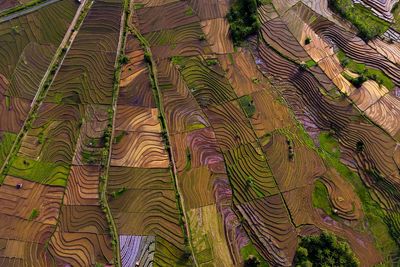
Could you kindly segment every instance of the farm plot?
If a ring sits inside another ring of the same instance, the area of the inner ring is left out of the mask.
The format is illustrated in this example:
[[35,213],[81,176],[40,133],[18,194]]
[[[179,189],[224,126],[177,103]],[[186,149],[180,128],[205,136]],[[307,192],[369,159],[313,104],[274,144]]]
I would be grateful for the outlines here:
[[398,1],[392,0],[381,1],[371,0],[362,0],[361,3],[372,9],[375,14],[380,17],[387,20],[391,20],[393,19],[393,15],[391,11],[396,3]]
[[110,241],[108,236],[89,233],[67,233],[56,231],[53,235],[48,247],[49,253],[55,260],[56,264],[60,265],[69,264],[75,264],[79,266],[85,266],[103,263],[109,263],[112,258],[112,251]]
[[399,109],[400,102],[399,98],[393,96],[389,94],[387,94],[381,98],[373,104],[365,111],[367,115],[371,119],[376,122],[392,135],[396,140],[400,140],[400,123],[399,119],[400,111],[400,107]]
[[109,107],[105,106],[95,105],[87,105],[85,108],[85,114],[83,122],[80,128],[80,132],[75,151],[73,162],[73,164],[78,165],[83,165],[87,164],[94,165],[99,165],[101,162],[103,154],[103,149],[107,141],[105,135],[108,123],[108,119]]
[[229,1],[224,0],[216,2],[215,1],[207,0],[189,0],[188,2],[191,7],[196,15],[202,20],[214,19],[219,18],[225,18],[227,13],[228,13],[229,7]]
[[193,9],[185,2],[178,1],[160,6],[152,7],[148,7],[137,9],[136,12],[138,19],[138,26],[141,33],[144,34],[155,31],[171,29],[188,24],[199,21],[199,19],[194,13]]
[[265,4],[261,5],[258,10],[259,14],[259,18],[262,25],[263,24],[270,20],[277,18],[279,16],[276,11],[272,3],[267,4],[266,2]]
[[53,234],[48,239],[48,255],[59,265],[71,264],[79,266],[90,266],[98,264],[111,264],[113,260],[112,242],[104,212],[100,207],[99,194],[100,167],[98,162],[102,155],[105,140],[103,140],[104,129],[107,124],[108,114],[105,106],[91,105],[86,105],[80,112],[85,114],[83,122],[80,129],[78,141],[73,160],[79,165],[73,165],[70,170],[62,207],[58,219],[59,223]]
[[280,195],[279,194],[255,200],[251,202],[244,203],[237,206],[241,215],[245,220],[245,228],[247,228],[250,234],[252,241],[266,259],[275,265],[289,266],[294,255],[297,244],[297,234],[288,216],[286,208]]
[[[155,251],[153,257],[156,264],[165,265],[185,265],[185,243],[183,234],[179,220],[179,212],[177,208],[175,194],[173,188],[171,173],[169,169],[160,169],[154,168],[150,169],[119,167],[110,167],[108,190],[110,195],[110,207],[117,224],[118,231],[120,236],[155,236]],[[146,260],[141,258],[141,262]]]
[[139,266],[149,266],[153,263],[154,259],[155,240],[154,236],[138,236],[120,235],[119,239],[121,250],[121,258],[122,266],[132,266],[138,262],[139,262]]
[[5,0],[0,3],[0,11],[2,11],[13,7],[18,5],[19,3],[19,1],[15,0]]
[[[117,106],[115,126],[115,137],[112,151],[111,162],[111,166],[118,166],[142,168],[167,168],[169,165],[169,158],[163,142],[165,138],[162,134],[157,110],[156,109],[143,106],[143,103],[154,103],[151,85],[147,67],[144,57],[144,53],[137,40],[132,37],[128,41],[127,54],[128,64],[124,65],[121,83],[123,86],[127,80],[132,80],[128,83],[136,83],[139,75],[142,75],[141,80],[146,83],[145,87],[140,89],[147,90],[146,97],[146,101],[128,101]],[[126,91],[122,91],[119,97],[123,97]],[[130,76],[129,72],[134,72]],[[134,95],[132,97],[139,97]]]
[[130,60],[124,66],[123,64],[120,82],[120,88],[118,100],[118,105],[122,105],[141,106],[151,108],[155,108],[156,106],[151,85],[149,78],[149,72],[144,59],[144,53],[140,46],[139,41],[130,34],[128,34],[125,50],[126,57]]
[[[363,267],[386,263],[399,253],[395,243],[400,237],[400,185],[399,180],[400,150],[396,140],[400,137],[398,87],[400,80],[392,46],[380,49],[359,39],[353,31],[330,12],[326,1],[271,0],[261,3],[258,15],[262,24],[259,38],[251,37],[240,47],[232,47],[226,15],[232,2],[225,0],[133,0],[126,28],[121,24],[121,16],[125,17],[123,2],[116,0],[95,0],[58,71],[43,102],[26,127],[26,131],[4,172],[5,179],[0,191],[0,266],[107,266],[118,265],[114,257],[120,253],[122,266],[246,266],[253,255],[261,261],[260,266],[293,266],[299,237],[327,230],[348,242]],[[65,18],[73,14],[56,15],[62,8],[76,8],[77,4],[65,0],[7,23],[12,29],[4,39],[18,41],[14,47],[8,42],[4,53],[0,52],[0,88],[0,155],[0,164],[4,161],[26,117],[40,81],[63,33],[32,17],[44,12],[52,20],[68,22]],[[117,58],[121,45],[118,40],[121,33],[127,34],[125,49]],[[357,87],[355,79],[368,78]],[[0,46],[3,31],[0,24]],[[46,13],[51,6],[54,13]]]
[[141,132],[132,132],[125,134],[122,132],[117,132],[117,135],[124,137],[116,144],[114,146],[112,157],[112,165],[115,166],[140,167],[149,167],[147,168],[156,167],[168,167],[168,157],[163,144],[161,134],[157,133]]
[[204,166],[210,166],[224,160],[219,150],[219,147],[213,130],[209,127],[205,128],[199,129],[186,133],[174,134],[170,137],[172,145],[172,150],[174,157],[175,165],[178,172]]
[[276,194],[279,192],[271,172],[265,161],[264,155],[256,145],[247,144],[227,151],[224,154],[225,160],[232,189],[235,193],[234,198],[237,203],[249,202],[256,199]]
[[204,34],[200,23],[197,21],[170,29],[165,29],[148,33],[143,36],[149,41],[152,48],[152,53],[155,59],[166,59],[175,56],[189,56],[204,55],[212,52],[210,47]]
[[189,221],[193,234],[192,241],[199,266],[205,266],[209,265],[214,266],[232,266],[233,264],[224,234],[222,225],[220,224],[218,212],[215,205],[210,205],[195,209],[189,210]]
[[[72,49],[68,51],[68,55],[62,67],[50,89],[50,93],[45,98],[46,103],[41,106],[27,134],[23,139],[21,147],[17,157],[12,162],[9,173],[16,176],[46,184],[65,185],[69,172],[71,162],[79,164],[92,163],[99,163],[99,159],[102,155],[104,131],[107,124],[108,116],[107,107],[92,105],[80,106],[80,99],[72,99],[69,104],[64,99],[62,89],[58,89],[57,80],[65,76],[73,76],[75,68],[63,68],[69,61],[74,59],[77,51],[100,51],[106,54],[115,53],[111,62],[111,76],[113,76],[113,63],[117,46],[119,31],[119,22],[114,19],[120,15],[120,4],[109,2],[96,2],[95,9],[90,11],[73,45]],[[103,7],[109,7],[106,16],[98,14]],[[112,77],[106,92],[111,97]],[[104,70],[95,68],[93,73],[98,73]],[[100,42],[95,42],[98,37],[102,37]],[[56,95],[52,95],[53,90],[57,91]],[[99,92],[100,97],[105,95]],[[68,85],[67,81],[62,85]],[[32,142],[38,146],[32,146]]]
[[201,107],[207,106],[211,104],[220,104],[236,98],[231,86],[225,77],[223,71],[216,60],[210,59],[209,61],[203,60],[199,57],[193,57],[191,58],[181,58],[176,62],[185,81],[191,92]]
[[[222,221],[225,227],[225,237],[217,237],[208,234],[201,229],[199,225],[203,225],[201,218],[197,219],[192,217],[190,225],[192,236],[197,241],[193,244],[196,260],[202,265],[212,264],[210,265],[221,264],[218,255],[232,255],[228,258],[224,259],[223,263],[228,266],[230,262],[238,263],[242,261],[239,250],[249,242],[245,233],[231,207],[232,195],[223,161],[223,156],[218,145],[213,128],[208,127],[209,123],[204,113],[188,88],[178,69],[170,62],[164,60],[158,64],[158,79],[162,92],[163,102],[166,113],[166,123],[171,134],[170,138],[171,148],[173,153],[175,166],[178,172],[178,181],[185,204],[189,208],[194,208],[189,213],[203,214],[203,209],[213,208],[211,204],[216,203],[217,209],[218,222],[213,222],[214,229],[222,226]],[[221,243],[221,238],[227,240],[227,247]],[[182,106],[182,102],[187,103]],[[217,251],[213,250],[214,246]]]
[[218,175],[212,173],[206,166],[202,167],[194,168],[190,168],[190,170],[185,171],[179,175],[179,182],[183,192],[184,198],[188,208],[202,207],[206,205],[213,204],[215,201],[213,194],[213,184]]
[[158,81],[159,85],[162,90],[162,98],[167,125],[170,132],[173,133],[183,132],[207,127],[209,124],[205,114],[201,109],[196,100],[190,92],[190,91],[178,69],[169,61],[164,60],[157,63],[158,73]]
[[[277,98],[270,91],[264,90],[251,94],[251,101],[246,105],[254,106],[255,111],[253,115],[250,117],[250,121],[255,132],[258,138],[260,138],[266,134],[274,131],[274,130],[286,128],[290,127],[292,123],[291,118],[286,106],[279,102]],[[271,118],[275,118],[272,121]]]
[[355,29],[351,27],[348,22],[345,21],[341,19],[329,8],[328,0],[322,0],[318,1],[310,0],[302,0],[302,2],[317,13],[338,25],[339,25],[343,28],[349,31],[355,32]]
[[400,44],[398,43],[391,44],[379,39],[371,40],[371,41],[367,43],[379,53],[390,60],[392,62],[396,64],[400,64]]
[[250,243],[248,235],[244,229],[243,225],[240,220],[238,215],[236,214],[232,205],[233,201],[233,192],[230,186],[230,183],[223,162],[212,165],[212,170],[219,175],[218,176],[214,183],[214,187],[216,206],[218,211],[221,216],[221,221],[224,225],[225,232],[225,236],[231,257],[232,262],[236,264],[240,264],[243,260],[241,253],[242,248]]
[[60,212],[59,225],[49,241],[49,253],[55,260],[58,265],[69,264],[80,266],[88,266],[100,263],[107,264],[111,262],[112,258],[112,254],[111,241],[106,230],[108,226],[104,217],[103,211],[97,206],[90,206],[80,205],[78,206],[64,205]]
[[78,34],[61,67],[49,91],[45,100],[46,102],[63,103],[107,104],[111,104],[114,70],[114,65],[116,58],[116,52],[118,44],[118,38],[120,30],[120,19],[122,10],[121,1],[96,1],[90,10],[81,27]]
[[56,163],[31,160],[23,157],[16,157],[13,161],[11,166],[8,172],[8,174],[28,180],[33,181],[44,184],[65,186],[67,179],[69,171],[69,166],[60,162]]
[[[285,134],[279,134],[279,130],[278,130],[272,134],[268,143],[263,148],[264,151],[272,171],[275,177],[281,191],[286,192],[313,183],[314,179],[323,175],[326,171],[324,164],[320,157],[315,152],[315,151],[302,144],[298,137],[292,135],[290,131],[281,131]],[[308,162],[308,164],[304,166],[304,162]],[[290,147],[292,147],[292,152],[290,152]]]
[[32,13],[1,23],[0,28],[0,75],[6,79],[7,83],[5,94],[11,97],[21,97],[31,101],[36,93],[40,82],[47,69],[51,59],[62,39],[76,11],[78,5],[76,1],[68,0],[66,1],[60,1],[42,8]]
[[178,172],[178,180],[186,206],[189,208],[197,208],[215,203],[215,198],[213,193],[216,180],[221,176],[218,170],[215,169],[214,165],[222,163],[223,159],[218,147],[214,134],[210,128],[205,128],[182,134],[175,134],[170,137],[175,166]]
[[[161,133],[161,128],[159,124],[157,114],[151,113],[151,110],[144,108],[138,111],[138,109],[134,107],[128,107],[126,108],[119,106],[117,113],[123,112],[128,109],[132,109],[131,123],[136,125],[137,128],[130,131],[116,129],[111,161],[112,166],[138,167],[147,168],[162,168],[168,167],[169,163],[168,155],[165,149]],[[150,113],[150,121],[142,119],[143,117]],[[121,118],[121,115],[117,115],[117,118]],[[149,128],[148,122],[151,123]]]
[[304,49],[299,45],[297,41],[293,36],[284,22],[281,18],[277,18],[266,22],[261,29],[263,40],[273,47],[280,53],[286,56],[295,61],[299,60],[305,62],[310,59],[308,55]]
[[221,105],[215,106],[211,106],[205,110],[209,120],[215,132],[216,138],[218,142],[220,147],[223,151],[227,150],[232,149],[241,144],[244,144],[255,141],[255,137],[254,133],[251,128],[251,126],[244,115],[239,105],[236,101],[232,101]]
[[219,19],[215,19],[203,21],[201,23],[203,31],[212,51],[217,54],[221,54],[232,53],[234,49],[233,50],[233,45],[231,40],[229,37],[229,25],[226,19],[222,18],[217,18]]
[[[0,196],[2,204],[0,209],[0,213],[4,215],[14,216],[21,219],[30,220],[44,224],[55,225],[57,221],[58,211],[61,204],[63,189],[62,187],[52,187],[35,183],[10,176],[7,176],[4,181],[3,185],[1,187],[1,192]],[[23,188],[19,190],[15,186],[20,183],[23,183]]]
[[85,166],[72,166],[65,193],[64,200],[64,205],[98,205],[98,198],[99,200],[98,192],[100,172],[100,166],[87,165]]
[[237,96],[241,97],[241,96],[253,93],[262,90],[265,85],[264,80],[261,73],[257,69],[255,64],[251,64],[253,59],[249,51],[241,51],[239,52],[226,54],[222,55],[218,55],[218,59],[224,72],[226,77],[233,88]]
[[326,185],[329,196],[330,202],[335,210],[337,215],[347,220],[353,221],[363,219],[360,217],[364,216],[361,205],[360,201],[351,185],[343,179],[337,171],[331,168],[324,176],[322,182]]
[[5,95],[0,95],[0,111],[1,115],[0,122],[0,131],[6,131],[16,133],[21,129],[28,114],[30,109],[30,101],[21,98],[13,97]]
[[157,31],[155,31],[144,34],[144,38],[148,41],[153,50],[157,48],[157,46],[170,45],[170,46],[175,44],[182,43],[186,42],[191,43],[199,41],[203,33],[201,26],[198,21],[191,23],[180,26],[170,29],[164,29]]
[[[0,264],[7,266],[48,266],[55,265],[54,261],[50,258],[45,255],[45,251],[43,245],[35,242],[26,242],[15,240],[10,240],[0,239],[3,247],[2,254],[3,254],[0,258]],[[14,222],[8,221],[12,223]]]
[[[205,128],[195,129],[188,132],[171,134],[170,138],[171,146],[174,158],[174,163],[178,173],[178,181],[184,202],[186,207],[190,209],[188,213],[190,224],[192,243],[196,259],[201,265],[205,265],[210,264],[214,266],[222,264],[228,266],[231,261],[237,264],[242,261],[239,251],[241,248],[249,243],[247,236],[239,222],[239,220],[231,208],[232,198],[232,194],[224,164],[224,160],[213,130],[210,126]],[[212,229],[205,230],[201,227],[207,227],[208,223],[212,224],[213,233],[224,224],[225,231],[223,237],[210,233]],[[213,221],[203,212],[207,211],[214,212],[214,207],[218,207],[217,208]],[[230,255],[230,257],[224,258],[221,264],[218,255]],[[224,239],[227,240],[227,245],[222,244]],[[171,123],[172,130],[176,126]]]
[[[286,61],[280,61],[283,59],[262,47],[260,55],[264,56],[274,63],[267,66],[269,72],[275,76],[291,80],[292,86],[286,85],[283,89],[287,100],[291,103],[302,101],[303,105],[298,103],[294,106],[302,105],[309,109],[317,111],[325,113],[327,117],[318,115],[318,112],[311,112],[313,121],[322,128],[329,127],[340,133],[340,131],[348,131],[350,125],[357,125],[357,120],[351,121],[351,117],[356,116],[356,112],[352,110],[349,104],[342,100],[333,100],[326,96],[325,96],[320,92],[318,82],[307,72],[299,72],[299,68]],[[279,67],[279,71],[275,66],[282,66],[286,64],[287,73],[282,72]],[[380,135],[377,131],[373,131],[378,137],[374,138],[374,140],[378,140],[383,137],[382,132]],[[336,111],[334,114],[328,111],[334,106]],[[374,160],[378,160],[383,157],[379,156],[380,157],[374,157]],[[360,136],[360,131],[358,134],[354,133],[353,135]],[[312,89],[313,94],[310,93]],[[295,76],[294,73],[298,73]],[[331,118],[328,120],[325,118]],[[366,140],[370,138],[365,138]]]

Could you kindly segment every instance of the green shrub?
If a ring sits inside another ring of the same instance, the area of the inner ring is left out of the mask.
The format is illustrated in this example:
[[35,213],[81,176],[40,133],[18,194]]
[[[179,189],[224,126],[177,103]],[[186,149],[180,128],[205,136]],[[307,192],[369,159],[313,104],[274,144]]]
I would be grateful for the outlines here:
[[120,64],[124,65],[128,63],[129,62],[129,58],[125,55],[121,54],[123,55],[120,55],[119,62]]
[[38,209],[34,208],[31,213],[29,217],[29,220],[33,220],[38,217],[40,212],[39,211]]
[[11,97],[7,95],[5,97],[5,104],[7,109],[10,110],[11,104]]
[[208,59],[207,61],[206,59],[207,66],[213,66],[218,64],[218,61],[215,59]]
[[239,103],[243,109],[247,117],[251,118],[255,113],[256,112],[256,108],[253,101],[252,97],[249,95],[244,95],[238,99]]
[[123,188],[119,188],[118,190],[112,192],[111,195],[114,199],[118,198],[119,197],[126,191],[127,191],[127,188],[125,187],[121,187]]
[[351,84],[357,88],[360,88],[362,85],[367,79],[364,75],[361,75],[355,78],[345,73],[343,73],[344,78],[346,78]]
[[318,65],[317,64],[314,60],[313,60],[312,59],[305,62],[305,63],[309,69],[310,68]]
[[146,63],[151,64],[151,54],[147,51],[145,51],[144,54],[144,59]]
[[188,7],[185,12],[185,15],[190,16],[192,16],[194,13],[192,8],[190,7]]

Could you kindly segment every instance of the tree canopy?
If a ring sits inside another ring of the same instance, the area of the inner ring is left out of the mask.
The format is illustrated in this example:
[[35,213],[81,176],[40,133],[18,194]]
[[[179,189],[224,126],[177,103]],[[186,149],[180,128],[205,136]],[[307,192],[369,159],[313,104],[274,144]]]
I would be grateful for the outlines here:
[[322,232],[319,236],[310,236],[302,237],[301,241],[297,250],[295,258],[295,266],[318,266],[325,267],[332,266],[355,267],[359,266],[359,261],[354,254],[346,242],[338,241],[336,237],[332,234],[326,232]]
[[240,45],[248,36],[257,32],[260,28],[260,23],[257,14],[258,0],[236,0],[231,7],[229,12],[227,16],[228,21],[230,24],[231,34],[233,41],[235,45]]

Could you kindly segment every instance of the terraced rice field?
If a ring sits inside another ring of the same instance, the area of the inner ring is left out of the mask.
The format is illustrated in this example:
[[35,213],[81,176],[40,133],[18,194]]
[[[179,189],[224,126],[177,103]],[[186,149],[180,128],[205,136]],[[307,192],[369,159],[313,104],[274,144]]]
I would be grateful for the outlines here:
[[[400,35],[396,29],[396,1],[354,1],[358,8],[375,21],[384,21],[387,31],[371,39],[364,38],[361,22],[354,17],[343,18],[332,9],[331,1],[299,0],[245,1],[175,0],[62,0],[34,9],[11,12],[12,17],[0,23],[0,266],[301,266],[302,255],[316,267],[344,253],[329,250],[331,257],[315,259],[311,250],[304,256],[306,238],[327,232],[337,237],[338,249],[345,249],[356,264],[330,264],[334,266],[396,266],[400,261]],[[241,14],[256,20],[255,31],[243,37],[241,44],[233,37],[248,20],[233,22],[231,14],[253,5],[255,14]],[[21,4],[17,1],[0,1],[0,11]]]

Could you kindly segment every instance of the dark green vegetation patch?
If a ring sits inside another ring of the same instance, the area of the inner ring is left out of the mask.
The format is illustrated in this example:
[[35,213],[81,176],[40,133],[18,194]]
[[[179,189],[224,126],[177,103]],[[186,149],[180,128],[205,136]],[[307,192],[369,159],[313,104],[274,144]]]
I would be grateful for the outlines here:
[[332,9],[338,13],[344,18],[350,21],[359,31],[360,36],[364,39],[369,40],[381,35],[389,29],[390,24],[387,22],[375,16],[372,11],[368,9],[360,4],[353,4],[352,0],[329,0],[329,4]]
[[295,266],[338,266],[355,267],[359,266],[359,261],[351,250],[349,246],[346,242],[339,241],[334,235],[326,232],[322,232],[319,236],[310,236],[302,237],[298,248],[296,253],[295,262]]
[[261,25],[257,15],[258,0],[236,0],[232,6],[227,16],[227,18],[230,24],[231,34],[233,41],[235,45],[239,45],[249,36],[255,33],[260,29]]

